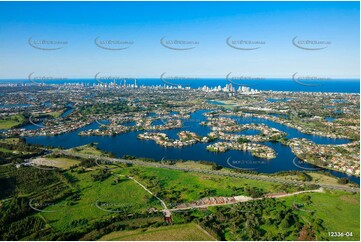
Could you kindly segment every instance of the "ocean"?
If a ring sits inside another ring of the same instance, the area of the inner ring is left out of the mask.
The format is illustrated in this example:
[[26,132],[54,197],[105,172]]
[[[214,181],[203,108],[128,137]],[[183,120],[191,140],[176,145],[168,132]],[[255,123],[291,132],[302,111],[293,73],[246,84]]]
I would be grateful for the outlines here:
[[[205,86],[211,87],[215,87],[219,86],[223,87],[232,83],[235,88],[239,86],[247,86],[253,89],[265,91],[281,91],[304,92],[324,92],[347,93],[360,93],[360,79],[338,79],[313,81],[302,81],[290,79],[271,79],[249,80],[228,80],[224,78],[180,78],[136,78],[136,83],[139,86],[143,85],[147,86],[156,85],[181,85],[185,87],[197,88]],[[107,78],[98,78],[98,82],[95,78],[81,79],[68,79],[56,80],[55,78],[52,80],[45,80],[43,84],[61,84],[68,83],[72,84],[79,83],[83,83],[87,85],[90,85],[102,83],[107,84],[115,81],[118,85],[123,84],[125,79],[127,84],[135,84],[135,79],[128,78],[113,78],[115,79]],[[27,79],[9,80],[3,79],[0,80],[0,84],[31,83],[41,83],[41,81],[35,80],[31,81]]]

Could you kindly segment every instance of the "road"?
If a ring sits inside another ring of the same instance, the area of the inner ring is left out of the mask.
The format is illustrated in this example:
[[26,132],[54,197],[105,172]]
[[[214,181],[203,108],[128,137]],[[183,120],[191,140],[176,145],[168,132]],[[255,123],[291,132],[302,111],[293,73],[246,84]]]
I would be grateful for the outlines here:
[[316,185],[329,190],[338,190],[350,192],[360,192],[360,189],[356,187],[351,187],[338,185],[326,184],[321,184],[313,182],[309,182],[295,181],[264,175],[251,174],[243,173],[238,173],[227,171],[222,171],[208,170],[193,168],[184,168],[178,167],[171,165],[166,165],[159,163],[149,162],[145,162],[138,160],[129,160],[117,158],[111,158],[99,156],[84,154],[77,153],[66,150],[60,150],[52,152],[55,154],[61,154],[78,158],[84,158],[88,159],[101,160],[113,163],[130,164],[149,167],[163,168],[167,169],[183,171],[187,171],[196,172],[204,174],[211,174],[215,175],[232,177],[241,178],[271,182],[294,185],[300,185],[298,186],[307,185]]
[[134,178],[129,176],[120,175],[118,176],[125,177],[132,180],[140,186],[147,192],[159,200],[163,208],[163,210],[162,211],[167,213],[171,215],[172,211],[173,212],[198,208],[205,208],[215,206],[220,206],[231,205],[250,201],[266,199],[271,198],[280,198],[292,196],[305,193],[322,192],[324,192],[323,188],[321,188],[313,190],[308,190],[295,192],[291,193],[281,194],[271,194],[266,197],[254,198],[242,196],[239,196],[243,198],[237,199],[236,200],[235,202],[225,203],[208,204],[196,206],[191,206],[179,208],[176,208],[168,209],[164,201],[152,193],[149,189]]
[[292,196],[304,193],[323,192],[324,192],[322,188],[314,190],[312,190],[300,191],[292,193],[283,194],[273,195],[266,197],[255,198],[247,197],[244,199],[230,203],[226,203],[210,204],[195,206],[186,207],[170,209],[169,210],[174,212],[175,211],[187,210],[197,208],[205,208],[215,206],[223,206],[241,203],[250,201],[266,199],[271,198],[280,198]]
[[145,186],[135,179],[132,177],[128,176],[126,177],[132,180],[138,184],[140,186],[146,191],[160,201],[161,204],[164,209],[166,210],[168,209],[165,203],[165,202],[155,195],[148,189]]

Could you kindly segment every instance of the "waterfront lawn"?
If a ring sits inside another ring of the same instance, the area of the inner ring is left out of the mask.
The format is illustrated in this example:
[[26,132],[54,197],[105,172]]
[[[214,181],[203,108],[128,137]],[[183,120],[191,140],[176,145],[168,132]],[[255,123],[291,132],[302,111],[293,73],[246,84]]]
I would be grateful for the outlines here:
[[62,115],[63,111],[55,111],[53,112],[47,113],[47,115],[52,116],[50,117],[56,118],[60,117]]
[[185,224],[167,226],[163,226],[158,228],[140,229],[135,230],[131,231],[121,231],[113,232],[104,236],[100,238],[100,240],[107,241],[162,241],[205,241],[216,240],[199,226],[193,223]]
[[181,168],[196,169],[208,170],[212,170],[212,165],[211,163],[207,164],[203,164],[199,162],[190,161],[187,161],[183,162],[178,162],[174,165],[177,167]]
[[336,177],[326,175],[314,172],[308,172],[307,174],[311,176],[313,181],[318,183],[321,184],[339,185],[341,185],[338,182],[338,178]]
[[306,176],[300,176],[301,172],[298,174],[294,174],[284,175],[280,176],[284,179],[296,181],[303,181],[307,176],[308,175],[310,179],[309,181],[311,181],[317,184],[321,184],[338,185],[338,186],[341,184],[338,184],[338,178],[336,177],[325,174],[324,174],[317,172],[302,172],[306,174]]
[[18,144],[22,141],[18,138],[6,138],[4,139],[0,139],[0,145],[1,143],[13,145]]
[[23,115],[19,114],[16,115],[3,117],[0,120],[0,129],[11,129],[11,128],[21,124],[25,121],[25,117]]
[[109,157],[111,155],[97,148],[97,143],[90,143],[92,144],[88,144],[69,149],[69,151],[75,152],[78,153],[90,155],[99,156]]

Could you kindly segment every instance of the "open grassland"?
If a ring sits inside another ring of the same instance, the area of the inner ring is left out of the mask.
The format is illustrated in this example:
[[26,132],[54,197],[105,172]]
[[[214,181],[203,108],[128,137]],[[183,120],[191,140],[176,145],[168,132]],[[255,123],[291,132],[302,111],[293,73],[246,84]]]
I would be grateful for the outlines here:
[[52,158],[49,157],[45,158],[37,158],[32,160],[32,163],[39,165],[43,165],[47,166],[56,167],[62,169],[68,169],[73,166],[80,164],[80,161],[75,159],[67,158]]
[[214,102],[218,103],[214,105],[218,105],[224,107],[222,108],[230,109],[234,109],[234,108],[237,103],[236,103],[232,100],[221,100],[215,99],[217,100],[211,100],[209,101]]
[[[92,175],[97,174],[101,168],[97,166],[88,169],[83,173],[67,171],[64,174],[76,189],[79,190],[79,196],[75,201],[67,199],[51,206],[47,207],[44,211],[57,211],[56,213],[52,212],[44,212],[43,216],[53,227],[59,230],[66,230],[69,225],[74,221],[78,221],[84,219],[91,221],[101,217],[108,216],[114,213],[130,213],[138,211],[145,211],[147,208],[154,207],[161,210],[160,202],[153,197],[137,184],[123,175],[128,175],[137,179],[155,194],[165,201],[168,207],[174,207],[179,203],[185,201],[194,201],[209,196],[227,196],[240,195],[239,188],[246,186],[258,187],[263,189],[268,192],[274,191],[277,187],[270,183],[234,178],[206,175],[202,175],[198,173],[186,172],[159,168],[141,167],[127,167],[117,168],[113,170],[111,176],[103,181],[93,181]],[[119,179],[118,184],[114,181]],[[107,167],[114,168],[112,165]]]
[[306,173],[312,177],[312,180],[318,183],[324,184],[337,185],[341,185],[339,184],[338,183],[338,179],[335,177],[333,177],[318,173],[314,172],[313,172]]
[[7,138],[5,139],[0,139],[0,145],[1,143],[13,145],[19,144],[20,140],[19,138]]
[[48,115],[54,118],[57,118],[61,116],[63,112],[64,111],[56,111],[48,113],[47,112]]
[[0,129],[11,129],[11,128],[21,124],[24,123],[25,119],[25,117],[23,115],[19,114],[16,115],[4,117],[1,117],[0,120]]
[[96,147],[96,143],[93,144],[89,144],[77,147],[68,150],[70,151],[79,153],[84,154],[98,156],[103,156],[107,157],[110,155],[105,152],[101,150]]
[[[325,191],[325,193],[310,193],[272,200],[268,199],[232,205],[220,206],[181,212],[173,212],[174,225],[165,226],[160,212],[148,213],[148,208],[162,209],[159,201],[153,197],[138,184],[126,176],[133,177],[166,203],[169,209],[175,207],[180,203],[195,201],[202,198],[220,196],[229,197],[239,195],[250,196],[248,187],[260,193],[293,192],[296,188],[291,186],[262,181],[166,169],[125,164],[111,165],[67,158],[53,158],[61,163],[63,170],[43,170],[31,167],[16,168],[12,165],[0,166],[0,187],[4,188],[1,197],[4,207],[8,208],[10,204],[9,196],[17,194],[23,198],[34,199],[33,205],[42,211],[27,210],[29,214],[43,223],[42,228],[50,230],[50,236],[56,234],[55,237],[37,237],[33,232],[29,234],[23,233],[30,240],[35,238],[69,240],[92,240],[96,239],[111,240],[208,240],[215,238],[229,240],[245,240],[265,238],[284,240],[296,240],[300,232],[308,223],[315,228],[315,240],[359,240],[359,199],[358,194],[343,192]],[[352,237],[329,237],[327,232],[352,232]],[[298,225],[291,219],[285,224],[287,214],[297,215]],[[254,229],[260,232],[258,237],[252,232],[246,223],[255,223]],[[206,233],[194,223],[198,221],[213,237]],[[85,150],[98,151],[92,146],[87,146]],[[322,226],[315,227],[318,219],[322,220]],[[74,233],[73,237],[61,237],[68,233]],[[71,163],[76,167],[68,168]],[[18,225],[19,230],[24,227]],[[294,204],[298,204],[296,210]]]
[[199,162],[187,161],[183,162],[177,162],[175,165],[176,167],[192,169],[197,169],[208,170],[212,170],[212,165],[210,164],[203,164]]
[[13,153],[13,151],[2,147],[0,147],[0,152],[9,153]]
[[45,211],[51,211],[56,210],[56,213],[44,213],[44,216],[49,223],[55,228],[59,230],[66,230],[73,221],[85,219],[91,221],[101,217],[108,216],[112,214],[131,212],[142,210],[144,211],[146,208],[159,205],[157,203],[153,204],[150,200],[151,196],[132,180],[125,178],[120,178],[119,182],[115,184],[114,180],[117,176],[112,176],[102,181],[98,181],[94,182],[91,175],[97,173],[96,169],[79,174],[70,172],[65,174],[68,179],[72,181],[73,186],[77,188],[80,192],[78,198],[72,201],[68,201],[66,200],[48,207]]
[[243,190],[246,187],[251,187],[261,190],[265,193],[270,193],[282,191],[285,189],[293,190],[293,187],[286,188],[282,185],[269,182],[253,180],[241,178],[229,177],[191,172],[187,172],[162,168],[142,167],[137,167],[131,170],[124,170],[125,173],[132,176],[138,177],[142,183],[147,185],[152,191],[167,202],[173,205],[180,202],[186,202],[198,200],[204,197],[215,196],[221,196],[228,197],[238,195],[246,195]]
[[199,226],[195,224],[191,223],[189,224],[175,225],[171,226],[167,226],[156,228],[144,229],[140,229],[132,231],[125,231],[113,232],[104,236],[99,240],[108,241],[154,241],[201,241],[205,241],[216,240]]
[[[302,172],[310,177],[308,181],[316,182],[314,183],[319,184],[337,185],[339,186],[340,185],[338,182],[338,178],[325,174],[323,174],[319,172]],[[295,181],[305,181],[304,176],[300,176],[299,174],[287,174],[280,176],[284,179]]]
[[[307,195],[298,195],[294,197],[285,198],[286,203],[292,207],[292,203],[301,204],[298,214],[306,221],[318,218],[323,220],[324,232],[320,235],[325,240],[360,240],[360,199],[359,194],[354,194],[337,191],[328,191],[324,193],[314,193],[306,194],[311,197],[310,203],[306,202],[304,198]],[[328,232],[352,232],[352,236],[334,237],[329,237]]]

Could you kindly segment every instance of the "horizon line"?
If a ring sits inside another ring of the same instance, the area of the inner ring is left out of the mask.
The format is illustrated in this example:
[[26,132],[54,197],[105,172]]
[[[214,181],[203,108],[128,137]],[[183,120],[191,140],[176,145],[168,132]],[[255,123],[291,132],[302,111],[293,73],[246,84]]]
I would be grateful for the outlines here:
[[[227,78],[226,76],[221,76],[217,77],[213,76],[198,76],[194,75],[194,76],[188,75],[190,76],[184,75],[170,75],[163,78],[159,76],[135,76],[137,77],[129,76],[115,76],[110,75],[106,76],[97,78],[103,81],[108,81],[134,79],[172,79],[182,81],[193,79],[202,79],[200,78],[209,79],[217,79],[215,80],[223,79],[227,80],[228,79],[234,79],[242,77],[246,77],[248,81],[253,81],[258,80],[256,81],[271,79],[292,80],[293,78],[292,76],[286,77],[265,77],[261,75],[257,76],[246,76],[248,75],[240,76],[241,75]],[[46,76],[44,74],[44,77],[52,78],[50,79],[45,78],[44,82],[45,81],[55,81],[78,80],[90,80],[92,79],[96,81],[98,79],[94,77],[74,77],[56,76],[52,75]],[[341,80],[339,79],[348,80],[360,80],[360,77],[331,77],[327,76],[307,75],[301,75],[302,79],[306,77],[310,77],[321,78],[319,79],[314,79],[317,81],[324,81]],[[0,78],[0,81],[30,81],[30,79],[22,77],[21,78],[17,78],[11,77],[13,78]],[[35,79],[40,79],[39,77]]]

